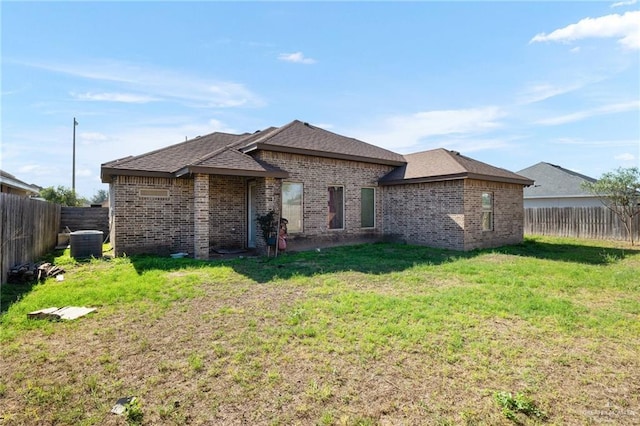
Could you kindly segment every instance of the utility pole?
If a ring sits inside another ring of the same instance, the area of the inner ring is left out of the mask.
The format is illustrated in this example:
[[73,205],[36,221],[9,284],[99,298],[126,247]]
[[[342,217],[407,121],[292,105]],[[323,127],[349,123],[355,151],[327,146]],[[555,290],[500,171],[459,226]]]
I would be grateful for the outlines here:
[[74,116],[73,131],[73,153],[72,174],[72,190],[75,194],[75,162],[76,154],[75,156],[76,146],[76,127],[78,124],[75,117]]

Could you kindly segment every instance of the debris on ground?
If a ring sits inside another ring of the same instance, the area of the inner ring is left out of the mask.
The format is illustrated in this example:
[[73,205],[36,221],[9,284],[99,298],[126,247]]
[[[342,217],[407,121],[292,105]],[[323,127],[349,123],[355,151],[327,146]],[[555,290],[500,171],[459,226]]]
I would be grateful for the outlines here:
[[73,320],[86,315],[97,310],[97,308],[77,307],[70,306],[61,308],[52,307],[31,312],[27,314],[27,317],[33,319],[65,320]]
[[54,277],[65,272],[63,269],[48,262],[40,262],[36,263],[25,263],[16,265],[8,271],[7,283],[27,283],[35,281],[42,281],[49,277]]
[[123,415],[126,410],[127,405],[133,402],[136,398],[132,396],[128,396],[130,397],[123,397],[117,400],[115,404],[111,409],[111,413],[121,415]]

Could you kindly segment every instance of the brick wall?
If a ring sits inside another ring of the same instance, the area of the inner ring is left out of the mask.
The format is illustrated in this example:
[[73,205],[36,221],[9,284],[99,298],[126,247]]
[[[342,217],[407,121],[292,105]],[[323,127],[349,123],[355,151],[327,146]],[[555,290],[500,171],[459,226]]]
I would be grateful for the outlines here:
[[388,238],[407,243],[459,250],[464,250],[464,211],[463,198],[464,186],[462,180],[429,183],[394,185],[384,187],[384,231]]
[[[116,255],[145,253],[166,254],[178,252],[194,253],[193,199],[194,179],[175,179],[129,176],[116,176],[111,184],[113,197],[112,206],[112,243]],[[161,191],[167,191],[168,196],[141,196],[140,190]]]
[[[289,245],[291,249],[302,249],[327,244],[334,244],[378,240],[382,237],[383,213],[382,192],[376,182],[394,167],[380,165],[278,152],[259,151],[257,158],[288,171],[290,176],[282,181],[303,183],[303,232],[289,234]],[[344,229],[337,230],[328,228],[328,186],[344,186]],[[376,224],[375,228],[361,228],[361,195],[360,190],[364,187],[375,187]],[[278,184],[274,193],[264,205],[278,212],[280,207],[280,185]],[[258,213],[264,214],[268,209]]]
[[247,235],[247,181],[245,177],[229,176],[220,176],[212,175],[210,179],[210,191],[209,213],[210,233],[209,237],[211,250],[219,249],[242,248],[246,247]]
[[[523,185],[467,179],[464,186],[465,210],[465,250],[470,250],[478,248],[487,248],[520,243],[523,239],[524,218],[523,195]],[[483,231],[481,222],[482,192],[491,192],[494,198],[493,225],[493,231]]]
[[[289,234],[289,249],[300,250],[320,246],[379,240],[385,237],[410,243],[459,250],[514,244],[522,241],[524,216],[522,186],[475,180],[463,180],[379,187],[376,182],[393,168],[388,166],[284,153],[262,151],[257,154],[260,159],[289,171],[290,177],[283,181],[303,183],[303,232]],[[144,253],[166,254],[178,252],[196,253],[195,240],[200,248],[198,256],[205,257],[217,248],[247,247],[247,177],[201,175],[198,189],[210,195],[208,199],[200,199],[199,205],[194,199],[194,179],[182,178],[177,179],[123,176],[115,177],[113,184],[112,241],[116,255]],[[257,214],[280,210],[282,179],[256,178]],[[335,230],[328,227],[328,186],[344,186],[344,229]],[[360,191],[363,187],[375,187],[375,228],[361,228]],[[482,192],[492,192],[494,196],[494,229],[490,232],[481,230]],[[207,205],[200,222],[206,226],[206,230],[195,231],[194,216],[200,204]],[[259,230],[256,239],[258,249],[265,249]]]
[[[120,176],[115,178],[114,223],[114,231],[112,235],[115,250],[117,254],[155,253],[164,255],[177,252],[196,254],[196,244],[200,247],[198,256],[205,258],[212,254],[216,248],[241,248],[246,246],[246,178],[231,176],[215,176],[201,175],[197,191],[195,191],[195,179],[176,179]],[[194,223],[194,214],[197,202],[194,198],[194,191],[208,194],[209,199],[200,199],[202,211],[197,222],[208,228],[199,230],[200,238],[196,238],[196,231]],[[168,197],[144,197],[140,195],[140,190],[168,190]]]
[[[521,185],[467,179],[462,180],[428,183],[386,186],[384,195],[385,211],[385,232],[389,238],[410,243],[457,250],[470,250],[478,248],[487,248],[520,243],[523,238],[524,208]],[[493,231],[482,231],[482,192],[491,192],[494,198],[493,211]]]

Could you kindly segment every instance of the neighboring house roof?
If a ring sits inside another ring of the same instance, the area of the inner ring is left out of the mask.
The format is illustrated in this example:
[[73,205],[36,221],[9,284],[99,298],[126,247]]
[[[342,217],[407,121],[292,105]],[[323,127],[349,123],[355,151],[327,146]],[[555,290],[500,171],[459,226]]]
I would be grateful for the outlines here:
[[359,140],[334,133],[298,120],[292,122],[279,128],[261,132],[262,136],[252,141],[244,146],[243,152],[250,152],[254,150],[268,150],[317,156],[397,166],[404,164],[404,158],[399,154]]
[[13,175],[5,171],[0,170],[0,185],[9,187],[17,189],[26,193],[36,195],[40,193],[41,187],[36,185],[26,183],[18,179]]
[[533,186],[524,189],[524,198],[548,198],[571,197],[592,197],[594,196],[582,188],[583,182],[596,182],[596,179],[581,174],[550,163],[542,162],[516,172],[535,181]]
[[406,164],[393,170],[378,182],[382,185],[389,185],[463,179],[476,179],[530,185],[534,182],[521,175],[470,158],[462,155],[458,152],[441,148],[412,154],[405,155]]

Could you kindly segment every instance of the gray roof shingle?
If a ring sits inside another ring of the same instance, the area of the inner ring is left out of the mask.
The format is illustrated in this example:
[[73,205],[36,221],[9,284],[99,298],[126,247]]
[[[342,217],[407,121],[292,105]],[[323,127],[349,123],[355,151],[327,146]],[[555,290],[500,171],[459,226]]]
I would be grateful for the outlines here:
[[258,149],[289,152],[333,158],[337,158],[381,164],[400,165],[404,163],[402,155],[368,143],[353,138],[340,135],[295,119],[293,122],[279,128],[263,132],[262,136],[245,145],[242,151],[247,152]]
[[255,150],[268,150],[303,153],[302,154],[394,165],[400,165],[405,162],[401,155],[356,139],[342,136],[296,120],[282,127],[270,127],[261,131],[236,135],[217,132],[140,155],[127,157],[102,164],[102,180],[107,183],[112,175],[123,174],[142,174],[171,177],[195,172],[206,173],[221,173],[251,176],[268,176],[287,177],[287,172],[253,158],[249,153]]
[[136,156],[126,157],[122,159],[116,160],[103,164],[103,167],[123,170],[173,173],[196,161],[233,143],[246,137],[246,135],[237,135],[217,132],[208,135],[199,137],[180,143]]
[[405,155],[406,164],[393,170],[379,181],[381,185],[388,185],[470,178],[530,185],[534,182],[525,177],[504,169],[493,166],[464,156],[457,152],[440,148],[412,154]]
[[265,130],[237,135],[217,132],[140,155],[115,160],[102,165],[102,180],[106,183],[110,181],[111,176],[121,174],[175,177],[193,173],[203,173],[254,176],[288,177],[287,172],[258,160],[250,154],[255,151],[268,150],[396,166],[394,170],[380,180],[380,184],[387,185],[427,181],[474,178],[531,185],[532,181],[509,171],[486,164],[461,155],[457,152],[440,149],[411,154],[405,156],[365,142],[328,131],[297,120],[281,127],[270,127]]

